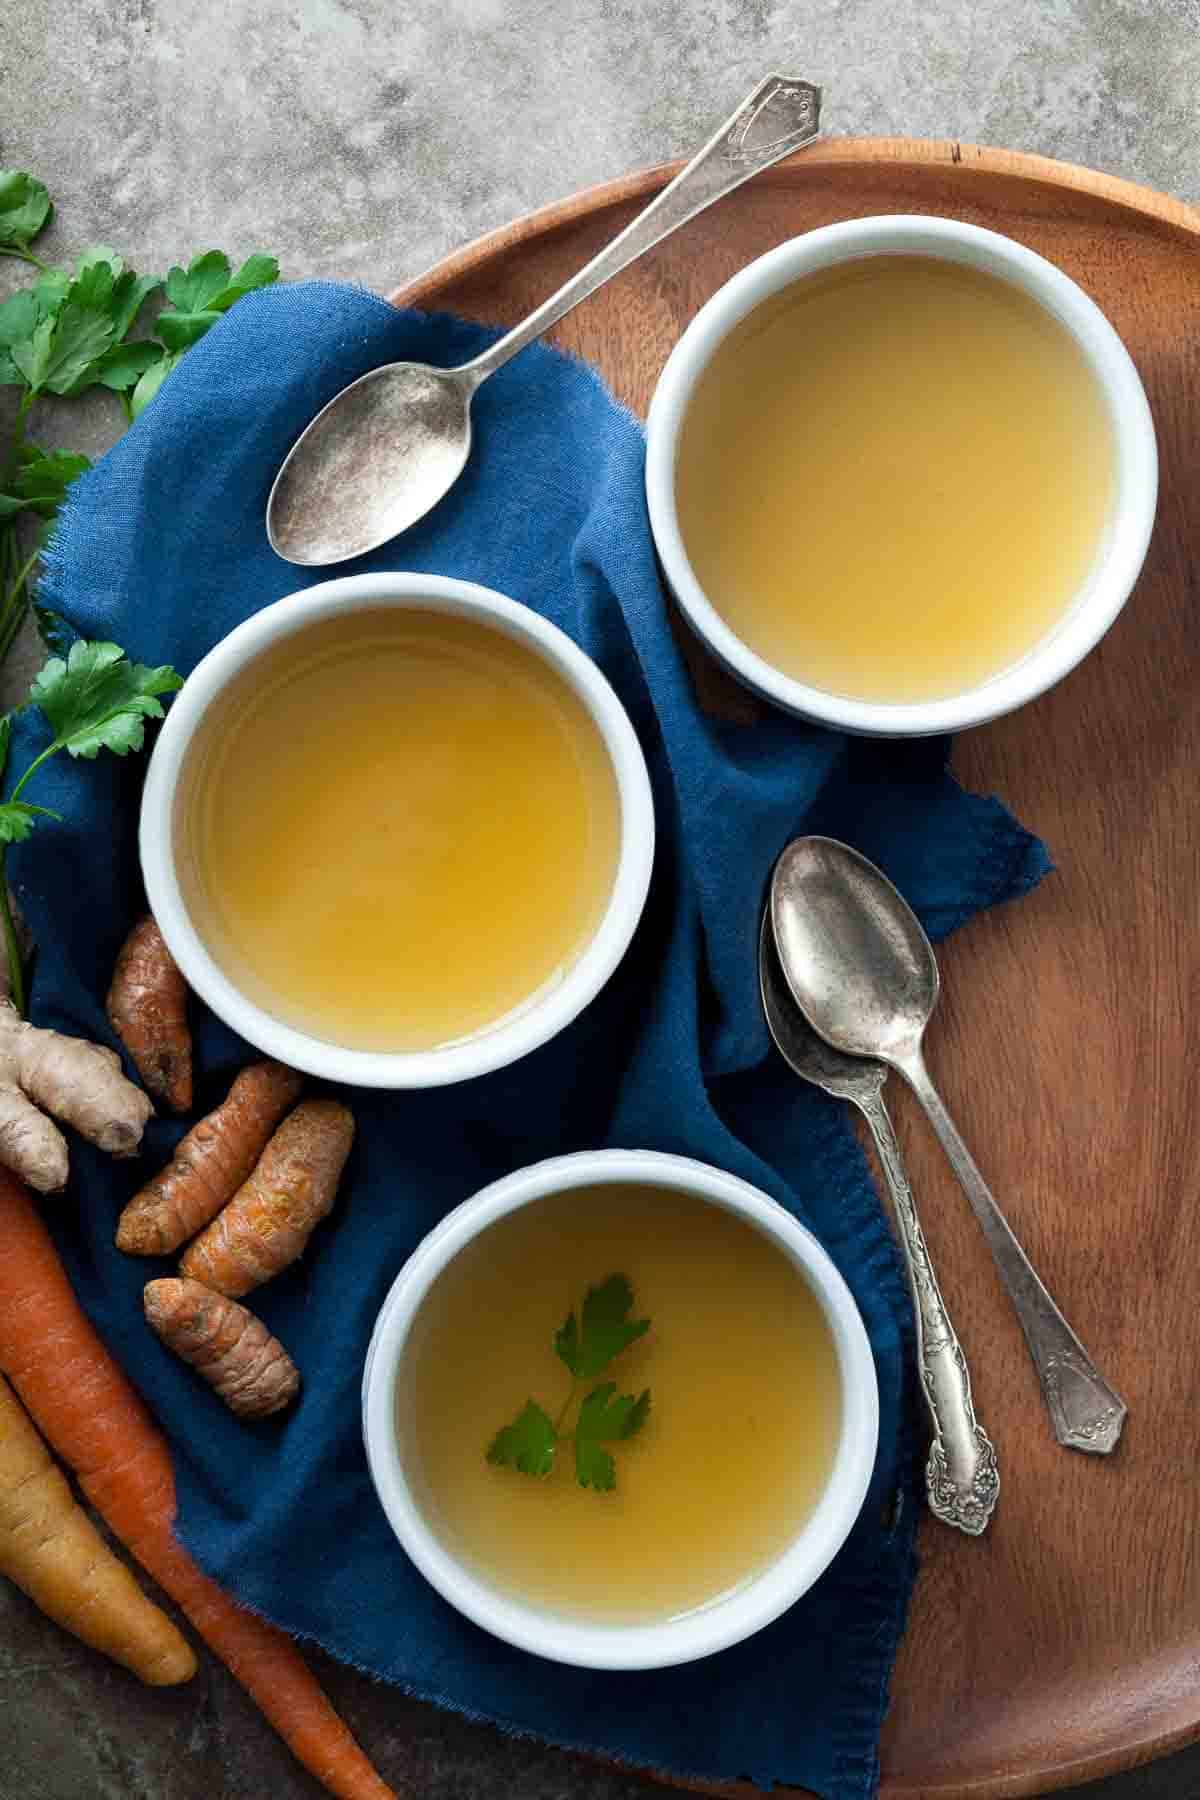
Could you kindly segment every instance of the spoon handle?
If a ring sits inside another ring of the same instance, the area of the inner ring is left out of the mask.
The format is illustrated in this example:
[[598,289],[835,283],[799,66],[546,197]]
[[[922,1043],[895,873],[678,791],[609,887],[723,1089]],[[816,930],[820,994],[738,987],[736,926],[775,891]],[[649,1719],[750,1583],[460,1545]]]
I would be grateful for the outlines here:
[[803,80],[771,75],[764,79],[683,170],[617,237],[516,327],[459,371],[475,386],[539,336],[568,311],[647,250],[750,177],[818,137],[821,89]]
[[968,1367],[937,1282],[892,1123],[881,1094],[863,1095],[858,1102],[871,1130],[897,1218],[915,1310],[918,1366],[934,1434],[925,1472],[930,1510],[942,1521],[970,1535],[979,1535],[986,1527],[996,1503],[1000,1483],[994,1446],[975,1415]]
[[912,1088],[925,1111],[980,1224],[1024,1332],[1041,1384],[1056,1438],[1064,1446],[1100,1454],[1110,1453],[1118,1442],[1127,1412],[1126,1405],[1097,1369],[1038,1276],[988,1188],[930,1078],[918,1050],[894,1064]]

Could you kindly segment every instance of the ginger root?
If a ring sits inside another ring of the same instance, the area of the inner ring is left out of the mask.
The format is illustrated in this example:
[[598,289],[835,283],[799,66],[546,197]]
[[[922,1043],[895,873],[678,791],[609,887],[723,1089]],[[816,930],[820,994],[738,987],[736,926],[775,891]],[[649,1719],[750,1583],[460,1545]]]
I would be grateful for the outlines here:
[[109,1048],[23,1022],[9,1000],[0,1001],[0,1161],[40,1193],[58,1192],[65,1186],[69,1170],[68,1144],[48,1114],[68,1124],[101,1149],[117,1157],[131,1157],[138,1151],[146,1122],[154,1112],[149,1098],[123,1075],[118,1055]]
[[144,1291],[145,1318],[166,1346],[197,1370],[236,1416],[247,1418],[264,1417],[284,1409],[299,1392],[300,1374],[284,1347],[246,1307],[189,1279],[161,1279],[149,1282]]
[[191,1129],[178,1145],[172,1161],[132,1198],[121,1214],[115,1244],[125,1252],[138,1255],[168,1254],[190,1239],[217,1214],[249,1177],[279,1120],[299,1096],[304,1077],[279,1062],[263,1061],[243,1069],[233,1083],[225,1102]]
[[272,1278],[301,1255],[313,1228],[332,1208],[340,1175],[354,1139],[354,1119],[348,1108],[330,1099],[303,1102],[279,1126],[246,1182],[217,1218],[194,1240],[180,1261],[180,1274],[234,1298]]
[[178,1114],[189,1111],[192,1103],[192,1044],[186,1017],[187,986],[153,918],[147,914],[134,926],[119,953],[107,999],[107,1014],[150,1093]]

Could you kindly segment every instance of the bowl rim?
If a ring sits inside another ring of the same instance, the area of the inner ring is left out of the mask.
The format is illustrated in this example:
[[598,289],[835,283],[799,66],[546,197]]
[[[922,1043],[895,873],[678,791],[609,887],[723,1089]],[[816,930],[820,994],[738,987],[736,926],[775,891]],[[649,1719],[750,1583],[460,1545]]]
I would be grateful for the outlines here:
[[[958,220],[930,215],[893,214],[833,223],[778,245],[739,271],[701,308],[675,345],[656,386],[647,420],[646,493],[652,531],[668,583],[692,628],[729,673],[788,712],[860,735],[930,735],[979,724],[1023,705],[1062,679],[1103,636],[1123,607],[1142,567],[1154,523],[1158,478],[1157,445],[1148,400],[1131,357],[1107,317],[1075,281],[1050,261],[1003,234]],[[835,694],[793,679],[763,659],[734,633],[708,599],[689,562],[675,510],[674,483],[678,443],[694,385],[730,331],[763,300],[808,275],[860,256],[922,254],[982,269],[1024,290],[1051,312],[1074,338],[1094,374],[1112,421],[1115,452],[1115,490],[1108,528],[1080,590],[1051,631],[1013,666],[957,695],[920,702],[876,702]]]
[[[774,1199],[740,1178],[692,1158],[648,1150],[611,1149],[579,1152],[542,1161],[491,1183],[442,1218],[408,1258],[384,1299],[370,1340],[362,1380],[362,1420],[366,1455],[375,1491],[396,1536],[414,1564],[443,1598],[477,1624],[516,1647],[551,1660],[590,1669],[633,1670],[675,1666],[709,1655],[743,1640],[782,1614],[811,1587],[840,1550],[861,1512],[872,1479],[878,1442],[878,1388],[871,1346],[855,1301],[830,1256],[812,1233]],[[634,1182],[691,1193],[742,1217],[781,1248],[817,1297],[833,1338],[842,1376],[842,1433],[824,1493],[785,1552],[735,1591],[675,1619],[624,1625],[574,1619],[519,1601],[476,1576],[443,1545],[425,1518],[406,1478],[393,1414],[402,1356],[413,1323],[433,1282],[461,1248],[505,1215],[539,1198],[572,1188]]]
[[[602,671],[562,630],[524,604],[475,582],[411,572],[381,572],[336,578],[293,592],[264,607],[224,636],[198,663],[169,708],[148,764],[139,820],[139,852],[149,906],[189,986],[221,1019],[259,1050],[311,1075],[364,1088],[406,1089],[432,1087],[467,1080],[510,1064],[533,1051],[567,1026],[603,988],[627,950],[645,904],[653,866],[655,839],[654,807],[645,759],[627,712]],[[621,839],[607,907],[589,942],[561,979],[479,1034],[437,1050],[398,1052],[357,1050],[313,1036],[278,1019],[239,990],[208,949],[189,914],[175,867],[174,805],[179,775],[208,709],[247,663],[271,645],[343,610],[372,611],[391,607],[473,618],[524,645],[542,658],[577,696],[600,732],[617,785]]]

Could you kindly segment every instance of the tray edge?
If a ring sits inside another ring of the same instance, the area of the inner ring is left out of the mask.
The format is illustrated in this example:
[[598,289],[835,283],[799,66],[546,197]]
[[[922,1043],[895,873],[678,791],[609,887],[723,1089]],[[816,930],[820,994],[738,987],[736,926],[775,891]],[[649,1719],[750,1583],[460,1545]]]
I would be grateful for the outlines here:
[[[825,139],[803,150],[755,178],[760,183],[791,186],[808,171],[868,166],[951,166],[1059,188],[1104,200],[1200,242],[1200,209],[1165,193],[1094,169],[1036,154],[948,139],[867,137]],[[386,298],[395,306],[423,306],[439,292],[501,254],[608,209],[648,197],[664,186],[684,166],[681,160],[653,166],[588,187],[525,214],[470,241],[413,278],[388,291]]]

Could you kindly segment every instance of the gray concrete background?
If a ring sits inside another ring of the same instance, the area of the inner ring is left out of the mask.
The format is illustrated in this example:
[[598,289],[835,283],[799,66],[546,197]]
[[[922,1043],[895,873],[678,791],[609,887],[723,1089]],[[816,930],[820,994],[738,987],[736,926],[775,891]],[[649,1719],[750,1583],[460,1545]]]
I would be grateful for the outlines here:
[[[233,0],[9,0],[0,11],[0,164],[37,172],[53,191],[60,211],[44,254],[61,261],[89,242],[111,242],[139,269],[160,268],[217,243],[237,259],[258,248],[278,254],[286,276],[346,276],[385,289],[419,272],[466,239],[577,188],[693,149],[764,71],[802,73],[824,84],[830,132],[952,136],[1057,155],[1200,200],[1200,0],[809,0],[561,0],[553,8],[533,0]],[[320,1791],[293,1763],[220,1665],[209,1660],[185,1691],[149,1692],[57,1632],[14,1589],[0,1583],[0,1800],[304,1800]],[[316,1657],[332,1697],[393,1784],[427,1800],[633,1800],[647,1791],[638,1780],[438,1714]],[[1094,1800],[1193,1800],[1200,1791],[1200,1750],[1080,1791]],[[96,454],[112,437],[115,413],[96,399],[38,434]],[[22,278],[18,265],[0,263],[0,294]]]

